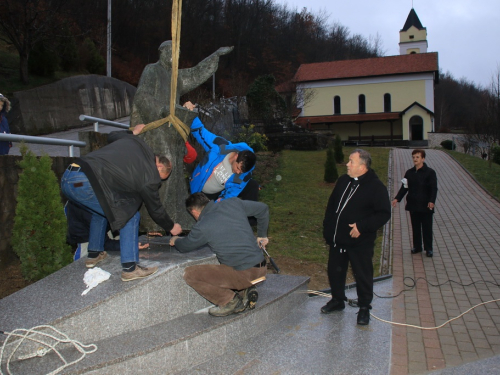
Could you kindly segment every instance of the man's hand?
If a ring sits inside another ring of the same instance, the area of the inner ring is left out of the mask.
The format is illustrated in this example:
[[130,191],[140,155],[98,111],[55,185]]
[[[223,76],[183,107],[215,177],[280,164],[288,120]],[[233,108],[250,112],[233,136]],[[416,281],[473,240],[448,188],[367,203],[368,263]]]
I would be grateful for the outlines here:
[[360,235],[360,233],[357,228],[356,223],[352,223],[354,224],[349,224],[349,226],[353,229],[350,232],[350,236],[353,238],[358,238]]
[[149,246],[149,243],[147,243],[143,244],[139,242],[138,246],[139,248],[139,250],[143,250],[144,249],[149,248],[150,244]]
[[196,107],[196,105],[189,101],[185,103],[184,103],[183,107],[187,108],[188,110],[193,111]]
[[169,243],[170,246],[175,246],[175,241],[180,237],[178,236],[172,236]]
[[269,241],[267,237],[263,238],[261,237],[257,237],[257,243],[260,248],[264,248],[264,250],[266,246],[269,242]]
[[171,231],[170,232],[171,234],[175,236],[180,234],[182,231],[182,229],[180,225],[181,224],[175,223]]
[[219,48],[216,52],[218,56],[226,55],[227,54],[231,52],[234,48],[234,46],[230,46],[232,47],[223,47]]
[[430,210],[434,209],[435,205],[433,204],[435,203],[429,202],[427,207],[430,209],[428,210]]
[[396,207],[398,202],[397,199],[395,199],[391,202],[392,206],[392,207]]
[[140,134],[145,126],[147,125],[144,124],[139,124],[135,126],[133,130],[133,134],[136,135]]

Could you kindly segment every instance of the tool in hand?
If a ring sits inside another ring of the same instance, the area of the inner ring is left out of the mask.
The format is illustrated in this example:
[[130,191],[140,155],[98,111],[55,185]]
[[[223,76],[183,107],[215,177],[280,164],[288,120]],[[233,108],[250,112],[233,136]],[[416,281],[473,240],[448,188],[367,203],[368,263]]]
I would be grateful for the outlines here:
[[260,247],[268,258],[270,262],[276,271],[276,273],[280,273],[280,269],[279,268],[273,259],[269,254],[265,248],[265,247],[262,243],[262,241],[258,243]]

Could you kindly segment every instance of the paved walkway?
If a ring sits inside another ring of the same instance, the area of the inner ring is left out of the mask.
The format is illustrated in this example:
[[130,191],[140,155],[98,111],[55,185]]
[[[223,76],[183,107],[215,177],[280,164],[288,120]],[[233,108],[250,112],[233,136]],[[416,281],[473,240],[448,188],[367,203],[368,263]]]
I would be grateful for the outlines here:
[[[412,242],[410,218],[401,202],[393,211],[393,294],[398,293],[412,281],[406,278],[419,279],[415,288],[402,294],[393,300],[393,321],[428,327],[437,326],[457,316],[476,304],[500,298],[500,240],[500,204],[481,189],[473,179],[450,157],[442,151],[427,150],[426,163],[437,172],[439,189],[434,224],[434,258],[428,258],[423,254],[412,255],[410,251]],[[437,330],[425,330],[394,326],[392,332],[392,347],[391,374],[417,374],[491,357],[500,354],[500,310],[497,302],[478,307],[461,318]],[[393,164],[394,198],[406,170],[412,167],[411,150],[393,149]]]

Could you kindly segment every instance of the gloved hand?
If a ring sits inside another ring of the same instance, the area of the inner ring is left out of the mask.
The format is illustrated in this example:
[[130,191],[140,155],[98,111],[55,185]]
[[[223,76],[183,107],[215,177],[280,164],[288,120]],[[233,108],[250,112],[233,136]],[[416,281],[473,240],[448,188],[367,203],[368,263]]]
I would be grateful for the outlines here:
[[186,141],[185,144],[187,151],[183,159],[184,162],[189,164],[195,161],[197,157],[197,153],[195,149],[190,145],[188,141]]

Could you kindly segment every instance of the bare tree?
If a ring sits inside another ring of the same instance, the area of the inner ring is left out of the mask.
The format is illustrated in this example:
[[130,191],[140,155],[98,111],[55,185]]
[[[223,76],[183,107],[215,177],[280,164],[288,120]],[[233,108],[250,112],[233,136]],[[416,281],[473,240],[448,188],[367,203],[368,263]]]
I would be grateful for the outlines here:
[[0,36],[0,40],[15,46],[19,54],[20,60],[20,78],[22,82],[26,84],[29,82],[28,67],[28,60],[30,53],[36,44],[50,38],[61,18],[60,10],[66,2],[66,0],[0,0],[0,27],[3,32]]

